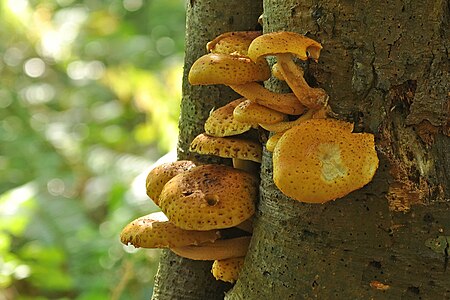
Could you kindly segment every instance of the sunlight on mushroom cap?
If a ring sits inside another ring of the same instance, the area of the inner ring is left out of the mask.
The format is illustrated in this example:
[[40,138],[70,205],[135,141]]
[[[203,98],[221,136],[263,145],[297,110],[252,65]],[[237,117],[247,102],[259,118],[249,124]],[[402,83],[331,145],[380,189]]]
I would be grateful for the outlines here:
[[189,150],[200,154],[210,155],[214,155],[225,158],[235,158],[244,160],[248,160],[260,163],[262,158],[262,147],[260,143],[240,138],[230,137],[214,137],[201,133],[191,143]]
[[234,283],[238,278],[241,269],[244,263],[245,257],[240,257],[236,258],[232,258],[223,260],[215,260],[212,267],[211,271],[216,280],[220,280],[226,282]]
[[205,165],[194,168],[171,179],[164,187],[160,197],[160,203],[162,211],[166,214],[170,221],[180,228],[194,230],[207,230],[233,227],[247,219],[255,212],[255,203],[258,192],[258,179],[254,176],[246,172],[222,165]]
[[273,154],[273,178],[276,185],[285,195],[302,202],[321,203],[345,196],[349,193],[362,187],[372,180],[378,165],[378,160],[374,144],[374,135],[366,133],[351,133],[352,124],[334,119],[312,119],[285,132],[276,145]]
[[159,196],[164,186],[170,179],[176,175],[186,171],[196,166],[192,161],[183,160],[181,161],[171,162],[162,164],[158,166],[151,170],[147,176],[146,181],[146,191],[147,195],[151,198],[156,205],[159,205]]
[[235,120],[242,122],[253,124],[258,124],[262,123],[267,124],[272,124],[280,122],[287,119],[287,115],[264,106],[260,105],[253,101],[243,99],[246,100],[237,105],[234,110],[233,115]]
[[205,123],[204,128],[206,133],[211,136],[220,137],[236,135],[246,132],[252,128],[252,124],[247,122],[243,122],[239,121],[234,117],[233,112],[236,106],[245,100],[245,98],[240,98],[229,103],[213,111],[208,118]]
[[120,237],[122,243],[126,245],[130,244],[136,247],[149,248],[164,248],[181,247],[201,244],[207,242],[213,242],[220,237],[219,231],[215,230],[203,231],[185,230],[177,227],[169,221],[167,217],[161,212],[157,212],[136,219],[127,225],[122,231]]
[[270,67],[266,64],[256,64],[247,57],[217,53],[210,53],[201,57],[194,62],[191,68],[188,76],[189,82],[193,85],[199,85],[222,84],[229,85],[242,84],[250,82],[267,80],[270,76]]
[[264,56],[277,54],[280,53],[292,53],[300,59],[305,61],[309,58],[318,59],[320,55],[320,51],[322,48],[321,44],[309,38],[294,32],[287,32],[284,31],[280,32],[276,32],[264,34],[254,39],[250,45],[248,51],[248,56],[255,62],[260,58]]
[[246,56],[247,54],[248,48],[253,39],[261,35],[261,31],[240,31],[236,32],[229,32],[221,34],[211,41],[207,43],[207,52],[218,53],[231,54],[235,53],[242,56]]

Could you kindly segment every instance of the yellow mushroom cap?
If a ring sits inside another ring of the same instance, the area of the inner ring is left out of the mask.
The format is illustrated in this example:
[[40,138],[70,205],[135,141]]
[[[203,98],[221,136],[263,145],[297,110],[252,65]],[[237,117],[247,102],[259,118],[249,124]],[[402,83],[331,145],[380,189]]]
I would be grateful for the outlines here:
[[334,119],[311,119],[286,131],[275,146],[273,157],[273,178],[276,185],[284,194],[298,201],[312,203],[322,203],[342,197],[355,190],[359,189],[372,180],[378,165],[378,160],[375,148],[373,135],[366,133],[351,133],[352,124]]
[[202,133],[195,137],[190,146],[190,151],[206,155],[213,155],[226,158],[231,158],[254,161],[260,163],[262,159],[262,147],[260,143],[240,138],[228,137],[213,137]]
[[241,269],[244,263],[245,257],[239,257],[237,258],[232,258],[221,260],[215,260],[212,267],[211,271],[214,277],[218,280],[233,283],[237,280]]
[[188,77],[189,81],[192,85],[203,85],[216,84],[235,85],[244,84],[250,82],[267,80],[270,76],[270,69],[267,64],[256,64],[247,57],[242,56],[217,53],[209,53],[196,60],[191,67]]
[[300,59],[305,61],[309,58],[318,59],[320,55],[320,51],[322,48],[321,44],[309,38],[294,32],[280,31],[282,32],[276,32],[264,34],[254,39],[250,45],[248,51],[248,56],[255,62],[261,57],[269,55],[273,55],[283,53],[292,53]]
[[239,31],[237,32],[229,32],[221,34],[211,41],[207,43],[207,51],[213,53],[236,54],[246,56],[248,48],[253,39],[261,35],[261,31]]
[[250,217],[255,211],[255,202],[257,197],[258,189],[258,181],[256,177],[244,171],[238,170],[231,167],[220,165],[203,165],[192,169],[173,178],[165,185],[160,197],[160,203],[162,211],[164,212],[172,223],[181,228],[189,230],[207,230],[234,227]]
[[234,119],[240,122],[248,123],[253,124],[272,124],[277,123],[283,121],[287,119],[287,115],[264,106],[258,104],[254,101],[249,100],[245,100],[236,106],[233,113]]
[[245,98],[240,98],[229,103],[223,106],[212,112],[204,124],[204,128],[206,133],[211,136],[220,137],[236,135],[246,132],[252,128],[252,124],[245,122],[241,122],[235,119],[233,115],[233,112],[236,106],[245,100]]
[[147,176],[146,181],[146,191],[147,195],[151,198],[156,205],[159,205],[159,196],[162,190],[164,185],[173,177],[178,174],[186,171],[196,166],[194,162],[185,160],[180,161],[165,163],[157,166],[151,170]]
[[193,245],[197,245],[208,242],[213,242],[220,237],[219,231],[215,230],[204,231],[184,230],[175,226],[175,225],[168,221],[167,217],[161,212],[157,212],[136,219],[123,228],[120,236],[121,242],[126,245],[130,244],[136,247],[149,248],[166,248],[183,247]]

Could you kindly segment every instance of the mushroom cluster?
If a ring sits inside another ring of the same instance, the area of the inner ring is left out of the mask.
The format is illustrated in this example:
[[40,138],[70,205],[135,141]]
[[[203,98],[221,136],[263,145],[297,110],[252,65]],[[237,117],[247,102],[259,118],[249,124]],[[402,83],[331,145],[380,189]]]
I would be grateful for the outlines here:
[[[317,61],[322,47],[318,42],[293,32],[278,32],[263,34],[257,31],[223,33],[206,45],[208,53],[198,59],[191,67],[188,78],[191,85],[225,84],[243,96],[213,111],[204,124],[204,131],[192,140],[189,151],[201,154],[231,158],[233,167],[213,164],[199,165],[191,161],[180,161],[163,164],[153,169],[147,176],[146,185],[147,194],[162,211],[135,219],[122,230],[121,243],[147,248],[168,248],[180,256],[195,260],[213,260],[212,273],[216,279],[231,282],[236,281],[250,242],[252,227],[251,218],[255,211],[259,182],[259,164],[262,158],[262,142],[246,132],[266,130],[271,134],[265,145],[266,149],[273,154],[273,179],[280,191],[295,200],[311,203],[322,203],[342,197],[370,182],[378,166],[373,135],[365,133],[353,133],[353,124],[331,118],[331,111],[328,105],[328,95],[323,89],[309,86],[304,77],[304,70],[295,63],[296,59]],[[284,80],[293,92],[287,93],[274,93],[260,84],[271,76]],[[266,56],[275,56],[276,62],[270,69]],[[228,233],[234,228],[233,235]]]

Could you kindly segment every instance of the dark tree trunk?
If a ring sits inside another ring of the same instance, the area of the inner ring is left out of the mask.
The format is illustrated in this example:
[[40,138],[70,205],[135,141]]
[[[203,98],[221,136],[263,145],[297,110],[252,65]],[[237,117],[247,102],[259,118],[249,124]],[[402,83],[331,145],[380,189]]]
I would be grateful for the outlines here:
[[[186,48],[183,81],[183,93],[179,126],[180,132],[178,150],[178,159],[191,159],[204,162],[221,162],[217,158],[201,156],[194,156],[188,152],[189,144],[196,135],[204,131],[203,125],[212,108],[221,106],[238,97],[235,93],[225,86],[192,86],[188,83],[187,75],[192,64],[196,59],[206,53],[206,43],[223,32],[245,30],[256,30],[258,25],[257,20],[262,11],[262,2],[251,0],[232,0],[224,2],[209,0],[191,0],[186,2],[187,13],[186,28]],[[211,273],[212,261],[194,261],[179,257],[170,251],[164,251],[161,258],[152,298],[154,300],[174,299],[205,300],[223,299],[225,292],[232,286],[215,280]]]
[[[365,187],[337,201],[321,205],[304,204],[288,198],[278,191],[272,182],[272,165],[270,153],[265,152],[261,173],[261,194],[252,242],[240,277],[232,291],[227,294],[226,299],[264,299],[275,296],[281,299],[450,299],[450,282],[448,262],[450,250],[450,173],[449,102],[450,81],[448,53],[450,37],[449,4],[447,0],[418,1],[282,0],[264,0],[264,32],[287,30],[305,34],[321,42],[324,48],[318,63],[304,63],[309,82],[325,89],[330,94],[330,104],[340,119],[355,122],[355,130],[374,133],[380,165],[373,181]],[[286,88],[272,80],[267,86],[275,92]]]

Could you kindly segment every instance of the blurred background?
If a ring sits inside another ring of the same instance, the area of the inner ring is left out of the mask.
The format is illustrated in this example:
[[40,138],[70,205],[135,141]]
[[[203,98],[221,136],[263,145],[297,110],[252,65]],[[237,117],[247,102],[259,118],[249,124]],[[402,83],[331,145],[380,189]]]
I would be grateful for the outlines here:
[[145,177],[152,164],[160,157],[169,152],[172,157],[176,146],[183,57],[185,16],[183,0],[0,0],[0,300],[11,299],[144,299],[150,297],[159,254],[157,250],[139,250],[119,244],[119,234],[123,226],[135,218],[157,210],[145,194]]

